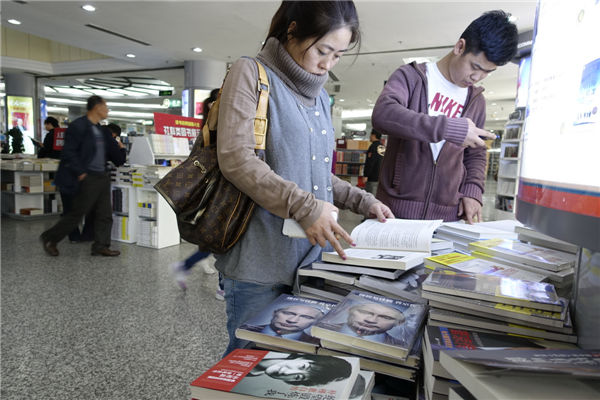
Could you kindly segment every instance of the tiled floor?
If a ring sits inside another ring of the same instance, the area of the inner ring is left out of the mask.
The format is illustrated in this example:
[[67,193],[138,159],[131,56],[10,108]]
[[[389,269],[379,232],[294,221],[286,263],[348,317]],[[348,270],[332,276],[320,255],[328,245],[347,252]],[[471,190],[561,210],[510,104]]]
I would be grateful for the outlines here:
[[[45,254],[38,240],[38,235],[56,220],[17,221],[3,217],[1,223],[1,398],[6,400],[19,399],[188,399],[187,385],[220,357],[227,343],[224,303],[215,299],[216,275],[206,275],[201,268],[194,269],[189,279],[189,288],[185,293],[175,285],[168,271],[169,264],[184,258],[194,251],[194,246],[187,244],[156,250],[115,242],[113,247],[120,249],[122,253],[118,258],[90,257],[90,244],[71,244],[65,239],[59,245],[60,257],[50,257]],[[494,219],[493,202],[496,182],[490,182],[484,209],[484,219]],[[361,217],[345,212],[341,214],[341,225],[349,230],[361,221]]]

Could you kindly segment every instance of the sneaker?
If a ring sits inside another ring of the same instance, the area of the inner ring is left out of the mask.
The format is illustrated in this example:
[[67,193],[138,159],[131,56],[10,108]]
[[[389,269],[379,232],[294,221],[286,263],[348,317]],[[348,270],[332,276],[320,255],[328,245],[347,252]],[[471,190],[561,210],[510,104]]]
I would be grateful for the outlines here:
[[225,291],[219,288],[218,287],[215,293],[215,298],[218,300],[223,301],[225,300],[224,295],[225,297]]
[[213,266],[215,261],[215,257],[211,254],[209,256],[201,260],[199,263],[202,267],[204,273],[208,274],[212,274],[216,273],[216,269]]
[[170,269],[173,276],[177,284],[184,290],[187,288],[186,282],[186,278],[189,272],[183,268],[185,264],[183,261],[179,261],[170,265]]

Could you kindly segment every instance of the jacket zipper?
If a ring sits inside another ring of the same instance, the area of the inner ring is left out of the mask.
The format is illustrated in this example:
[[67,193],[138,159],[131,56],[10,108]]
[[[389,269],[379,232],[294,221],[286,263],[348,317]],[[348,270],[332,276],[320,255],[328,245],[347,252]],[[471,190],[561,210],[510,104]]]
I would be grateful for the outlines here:
[[[430,182],[427,197],[426,196],[425,208],[421,219],[425,219],[429,206],[433,188],[435,177],[437,165],[437,160],[433,162],[433,168]],[[438,155],[438,159],[439,159],[439,155],[441,155],[441,151],[443,151],[443,146],[442,149]]]

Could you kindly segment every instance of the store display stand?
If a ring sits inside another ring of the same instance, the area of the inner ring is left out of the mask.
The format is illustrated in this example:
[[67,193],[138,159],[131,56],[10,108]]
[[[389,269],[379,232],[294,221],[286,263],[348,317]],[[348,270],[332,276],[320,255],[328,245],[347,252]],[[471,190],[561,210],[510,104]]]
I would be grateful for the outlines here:
[[512,218],[515,211],[515,207],[521,161],[522,141],[522,130],[524,121],[520,120],[510,120],[505,126],[505,130],[500,149],[500,156],[498,170],[498,179],[495,205],[501,215],[502,212],[507,213],[506,217]]
[[15,219],[28,220],[60,215],[62,207],[59,194],[52,182],[50,174],[56,170],[57,163],[45,164],[41,161],[15,160],[8,160],[2,163],[2,214]]
[[[113,184],[111,186],[111,192],[113,195],[113,226],[111,236],[112,240],[128,243],[135,243],[137,239],[137,192],[131,184]],[[122,203],[118,206],[115,201],[115,193],[120,193]]]
[[176,216],[174,212],[169,205],[154,188],[144,187],[136,187],[137,207],[137,236],[136,241],[139,246],[154,248],[158,249],[179,244],[180,238]]

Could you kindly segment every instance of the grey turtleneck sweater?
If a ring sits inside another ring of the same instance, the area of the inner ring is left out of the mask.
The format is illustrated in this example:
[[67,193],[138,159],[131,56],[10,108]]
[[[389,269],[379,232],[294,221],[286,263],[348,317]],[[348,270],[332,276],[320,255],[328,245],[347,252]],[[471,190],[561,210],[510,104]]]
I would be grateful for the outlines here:
[[[255,141],[253,133],[254,120],[258,99],[257,85],[258,75],[257,67],[253,59],[243,58],[234,63],[225,81],[220,103],[217,145],[220,168],[224,176],[239,189],[248,195],[259,205],[271,213],[282,218],[294,218],[306,230],[320,217],[324,201],[316,199],[314,195],[299,188],[296,183],[284,179],[273,171],[268,164],[257,158],[254,151]],[[289,88],[292,93],[305,105],[312,106],[327,79],[327,75],[317,75],[307,72],[296,63],[282,45],[275,38],[270,38],[257,57],[261,63],[272,70]],[[366,216],[371,205],[377,201],[372,195],[333,176],[332,179],[334,204],[341,208],[347,208]]]

